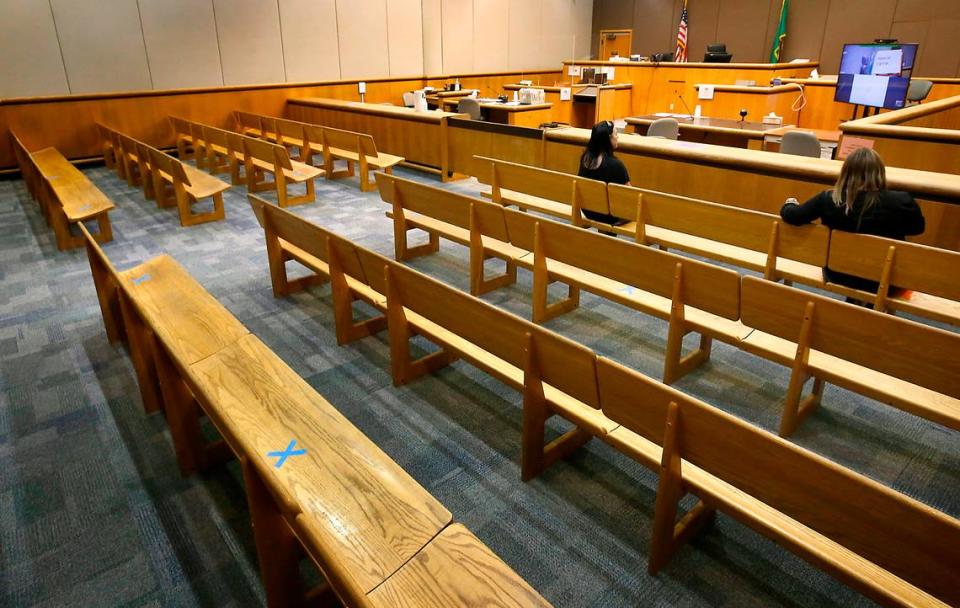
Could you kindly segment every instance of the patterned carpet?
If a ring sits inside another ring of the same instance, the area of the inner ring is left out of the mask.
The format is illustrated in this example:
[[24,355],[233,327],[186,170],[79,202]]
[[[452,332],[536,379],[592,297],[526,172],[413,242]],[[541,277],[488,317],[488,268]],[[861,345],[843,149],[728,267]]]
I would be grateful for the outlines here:
[[[86,172],[118,205],[113,215],[115,240],[104,249],[121,270],[162,252],[170,253],[246,325],[556,606],[865,606],[871,602],[724,515],[713,529],[682,549],[656,578],[645,573],[656,486],[656,476],[597,440],[527,485],[518,478],[521,395],[462,362],[399,389],[390,384],[386,335],[368,338],[343,348],[335,344],[329,286],[281,300],[271,294],[262,234],[239,187],[226,192],[227,221],[181,229],[173,210],[161,210],[103,167]],[[107,344],[84,251],[60,252],[21,180],[0,182],[0,606],[258,606],[264,604],[241,479],[236,463],[186,480],[179,475],[164,417],[144,415],[126,350]],[[957,433],[830,386],[822,407],[799,430],[794,441],[951,514],[960,516],[960,451]],[[776,430],[789,370],[717,343],[711,363],[680,381],[679,388],[767,429]],[[653,376],[660,376],[667,324],[584,293],[580,309],[549,322],[551,328]],[[355,180],[317,183],[318,201],[293,211],[380,252],[392,255],[392,232],[378,195],[360,193]],[[462,288],[467,288],[467,251],[445,241],[439,254],[415,260],[411,265]],[[530,310],[531,275],[521,270],[519,284],[484,296],[487,300],[526,317]],[[476,193],[479,185],[469,180],[451,187]]]

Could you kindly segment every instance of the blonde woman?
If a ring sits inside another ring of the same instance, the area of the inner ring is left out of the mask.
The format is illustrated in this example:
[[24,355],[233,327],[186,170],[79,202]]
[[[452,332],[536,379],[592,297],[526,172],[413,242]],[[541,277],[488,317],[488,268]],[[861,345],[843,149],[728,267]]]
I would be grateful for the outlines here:
[[[849,155],[843,165],[840,176],[833,189],[822,192],[800,205],[793,198],[785,203],[780,212],[782,219],[789,224],[802,225],[820,219],[822,223],[832,229],[874,235],[901,240],[907,236],[922,234],[925,228],[925,221],[922,213],[911,193],[886,190],[885,166],[879,155],[871,149],[859,148]],[[875,292],[879,287],[877,282],[841,273],[824,268],[824,278],[828,281],[863,290]]]

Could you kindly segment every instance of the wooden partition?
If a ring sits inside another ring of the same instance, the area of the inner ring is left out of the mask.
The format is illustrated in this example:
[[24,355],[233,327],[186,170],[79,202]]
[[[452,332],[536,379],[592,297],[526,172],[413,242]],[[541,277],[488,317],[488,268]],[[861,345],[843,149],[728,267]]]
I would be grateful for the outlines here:
[[[801,78],[782,78],[782,84],[791,84],[795,83],[803,85],[807,104],[800,112],[799,125],[802,128],[836,130],[842,122],[850,120],[853,116],[854,105],[834,101],[837,76],[824,76],[819,79]],[[960,78],[935,78],[915,77],[918,79],[929,80],[934,83],[929,95],[922,105],[938,100],[960,95]]]
[[[289,98],[318,97],[359,101],[357,80],[311,82],[146,91],[8,99],[0,99],[0,171],[14,169],[16,165],[9,135],[9,129],[15,129],[31,149],[54,146],[71,160],[92,158],[100,155],[100,142],[95,123],[107,124],[149,145],[162,148],[174,145],[167,117],[173,115],[224,128],[230,126],[232,112],[238,109],[271,116],[282,116]],[[473,88],[499,87],[524,77],[553,81],[559,77],[559,70],[534,72],[509,72],[423,76],[367,80],[365,101],[369,103],[390,103],[402,106],[402,93],[428,85],[439,87],[458,78],[462,86]]]
[[[634,186],[777,214],[785,199],[792,196],[802,200],[832,186],[839,174],[842,162],[704,144],[656,139],[626,134],[620,136],[618,155],[627,166]],[[889,167],[887,173],[889,188],[913,192],[918,198],[927,220],[927,232],[913,240],[930,245],[960,251],[960,176]],[[544,131],[543,167],[575,174],[578,160],[589,138],[589,130],[568,128]],[[462,170],[455,164],[454,170]]]
[[755,86],[715,85],[713,99],[695,99],[693,103],[701,106],[703,116],[712,118],[739,119],[741,109],[748,110],[747,121],[759,122],[762,117],[772,112],[782,117],[784,125],[797,125],[799,121],[799,112],[793,109],[802,92],[796,83],[776,86]]
[[841,127],[845,138],[854,137],[869,140],[888,166],[914,168],[960,175],[960,94],[954,96],[845,123]]
[[759,85],[768,85],[773,78],[804,78],[820,64],[813,62],[771,64],[749,63],[738,63],[722,64],[693,62],[683,63],[578,61],[564,63],[564,86],[579,78],[566,76],[571,65],[594,68],[611,67],[615,70],[613,83],[633,83],[631,115],[641,115],[651,113],[672,111],[684,111],[680,98],[691,108],[697,103],[696,84],[734,85],[739,81],[753,81]]

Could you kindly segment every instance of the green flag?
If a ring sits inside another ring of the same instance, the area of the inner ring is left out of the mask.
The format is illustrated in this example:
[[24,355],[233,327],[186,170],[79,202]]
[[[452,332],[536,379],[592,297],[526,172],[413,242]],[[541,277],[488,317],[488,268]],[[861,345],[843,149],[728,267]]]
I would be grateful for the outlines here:
[[779,63],[781,58],[786,34],[787,16],[789,5],[789,0],[782,0],[779,22],[769,60],[770,63]]

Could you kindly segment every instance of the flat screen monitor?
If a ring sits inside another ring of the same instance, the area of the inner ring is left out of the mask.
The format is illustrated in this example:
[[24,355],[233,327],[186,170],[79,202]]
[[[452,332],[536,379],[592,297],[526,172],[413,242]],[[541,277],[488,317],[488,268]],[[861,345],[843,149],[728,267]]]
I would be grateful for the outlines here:
[[897,43],[887,44],[873,43],[871,44],[845,44],[842,52],[835,96],[835,101],[880,108],[897,109],[904,107],[911,75],[918,47],[916,43]]

